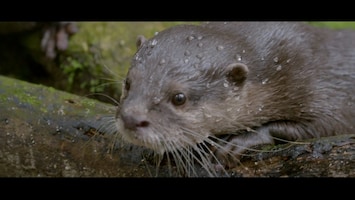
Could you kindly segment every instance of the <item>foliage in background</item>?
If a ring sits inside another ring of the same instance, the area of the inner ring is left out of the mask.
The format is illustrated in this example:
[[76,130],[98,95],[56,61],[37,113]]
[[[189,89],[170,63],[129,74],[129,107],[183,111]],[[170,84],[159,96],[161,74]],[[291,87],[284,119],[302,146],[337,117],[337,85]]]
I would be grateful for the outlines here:
[[138,35],[143,35],[148,38],[152,37],[155,33],[172,26],[180,24],[193,23],[199,22],[89,22],[78,22],[79,32],[70,39],[70,46],[62,58],[60,66],[67,75],[69,87],[76,84],[75,77],[87,70],[94,76],[86,79],[81,77],[81,88],[89,87],[90,93],[103,93],[105,88],[114,86],[116,89],[108,95],[116,99],[120,97],[120,83],[126,74],[132,58],[136,50],[136,39]]

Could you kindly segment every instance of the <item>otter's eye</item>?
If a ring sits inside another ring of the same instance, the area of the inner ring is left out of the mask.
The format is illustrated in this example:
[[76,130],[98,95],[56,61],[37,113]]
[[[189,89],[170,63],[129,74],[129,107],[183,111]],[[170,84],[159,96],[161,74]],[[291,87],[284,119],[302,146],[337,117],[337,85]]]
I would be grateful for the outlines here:
[[177,93],[176,95],[175,93],[172,99],[172,103],[177,106],[182,105],[186,102],[186,96],[182,93]]
[[130,81],[127,77],[125,80],[124,86],[126,91],[128,91],[130,88]]

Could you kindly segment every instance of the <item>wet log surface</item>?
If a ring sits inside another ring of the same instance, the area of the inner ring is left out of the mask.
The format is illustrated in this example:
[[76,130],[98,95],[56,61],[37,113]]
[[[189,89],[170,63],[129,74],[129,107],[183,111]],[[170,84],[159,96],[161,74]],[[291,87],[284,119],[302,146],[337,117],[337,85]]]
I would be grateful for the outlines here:
[[[163,177],[175,176],[167,165],[161,165],[158,171],[153,162],[148,162],[149,157],[155,157],[151,151],[143,148],[121,143],[112,132],[114,124],[115,106],[94,100],[64,92],[48,87],[0,76],[0,177],[152,177],[156,176]],[[279,145],[275,147],[283,150],[270,153],[259,153],[243,157],[239,166],[230,170],[230,176],[235,177],[355,177],[355,134],[309,140],[302,144],[292,145]],[[201,169],[201,176],[205,175]]]

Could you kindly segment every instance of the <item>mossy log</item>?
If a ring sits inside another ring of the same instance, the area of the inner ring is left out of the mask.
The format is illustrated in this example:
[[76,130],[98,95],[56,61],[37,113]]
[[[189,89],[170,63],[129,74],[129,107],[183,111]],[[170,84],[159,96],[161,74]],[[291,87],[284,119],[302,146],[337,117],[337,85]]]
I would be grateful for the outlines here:
[[[170,176],[169,166],[161,165],[158,171],[154,163],[147,162],[146,156],[155,155],[149,150],[143,148],[120,143],[115,134],[111,133],[114,127],[115,106],[57,90],[50,87],[34,84],[6,77],[0,75],[0,177],[150,177],[154,176],[165,177]],[[271,153],[259,153],[253,156],[242,158],[241,165],[230,171],[232,177],[355,177],[355,134],[311,140],[302,144],[287,146],[288,145],[278,146],[284,150]]]

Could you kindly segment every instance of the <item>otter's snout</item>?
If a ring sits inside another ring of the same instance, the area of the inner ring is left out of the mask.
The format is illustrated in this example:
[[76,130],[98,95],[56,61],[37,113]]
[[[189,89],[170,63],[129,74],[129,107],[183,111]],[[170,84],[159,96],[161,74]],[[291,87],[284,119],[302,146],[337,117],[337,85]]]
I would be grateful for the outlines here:
[[148,127],[150,123],[144,116],[140,115],[131,114],[121,113],[121,119],[123,122],[125,128],[134,131],[138,129],[136,128],[143,127]]

